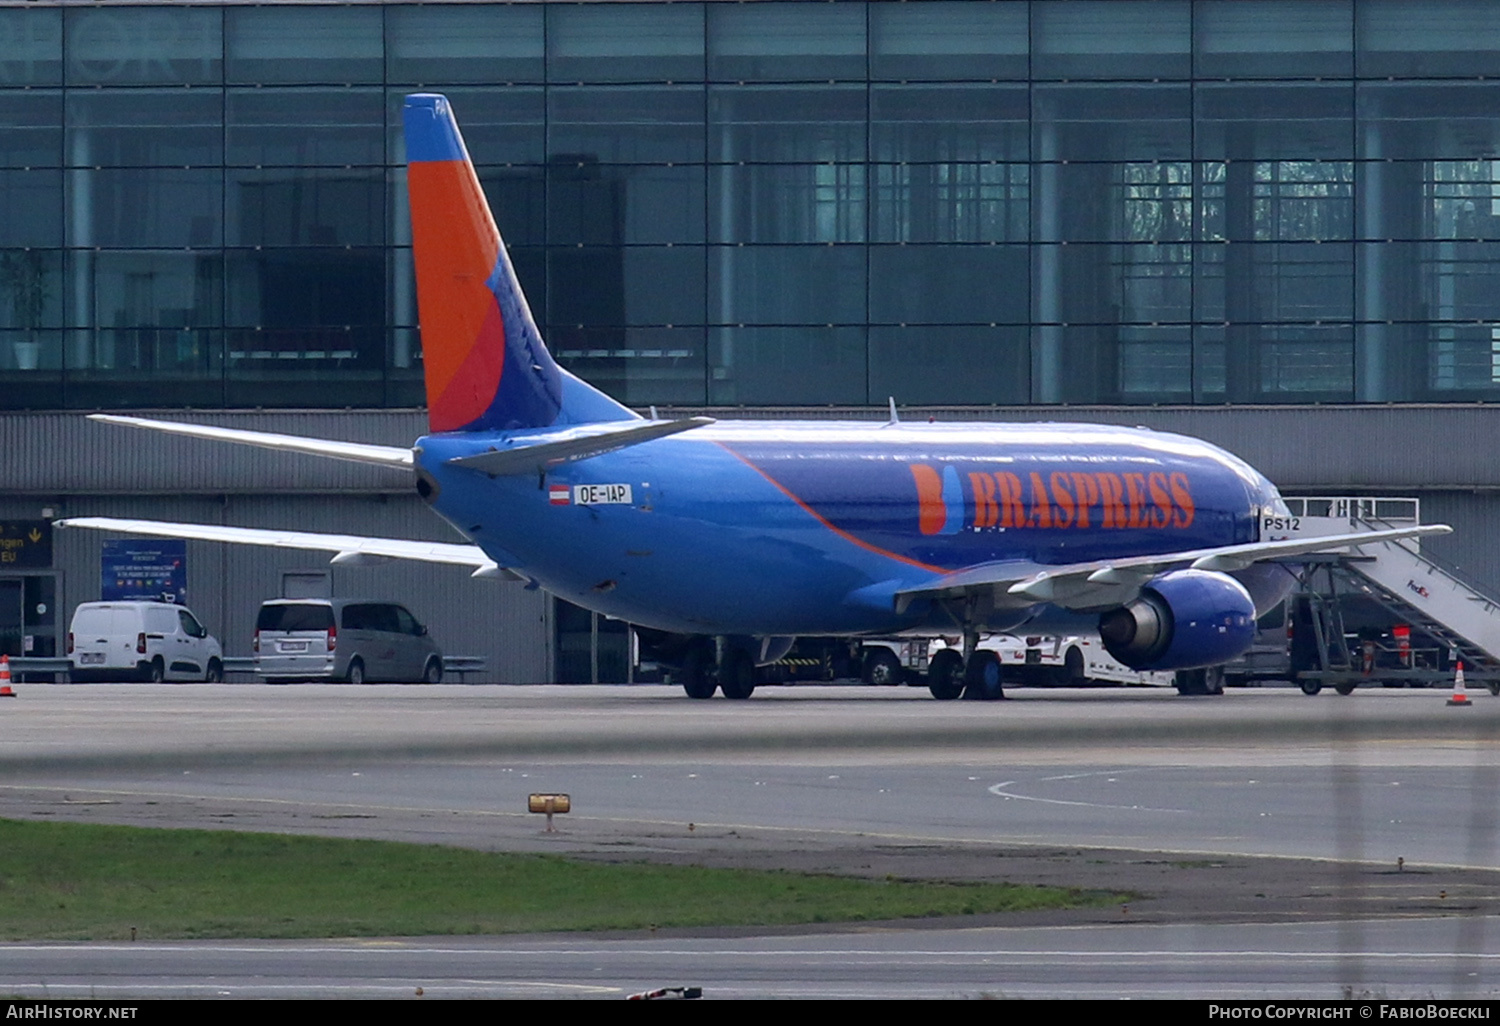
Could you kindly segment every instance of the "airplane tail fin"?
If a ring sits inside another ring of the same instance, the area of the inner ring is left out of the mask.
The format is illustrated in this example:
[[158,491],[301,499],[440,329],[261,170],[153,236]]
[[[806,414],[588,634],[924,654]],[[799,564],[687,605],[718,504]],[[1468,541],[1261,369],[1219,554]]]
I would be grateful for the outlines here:
[[637,419],[637,415],[559,367],[543,343],[483,193],[447,99],[438,93],[408,95],[403,111],[409,175],[408,182],[429,422],[432,431],[474,431],[545,427],[557,424]]

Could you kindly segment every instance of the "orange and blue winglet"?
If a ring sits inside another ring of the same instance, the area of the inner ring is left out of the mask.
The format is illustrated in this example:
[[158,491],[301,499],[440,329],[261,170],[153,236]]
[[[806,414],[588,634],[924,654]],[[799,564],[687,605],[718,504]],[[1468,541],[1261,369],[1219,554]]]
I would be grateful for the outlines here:
[[433,432],[499,430],[548,426],[556,422],[562,407],[562,373],[543,343],[493,219],[447,99],[439,94],[408,95],[403,111],[414,254],[430,427]]

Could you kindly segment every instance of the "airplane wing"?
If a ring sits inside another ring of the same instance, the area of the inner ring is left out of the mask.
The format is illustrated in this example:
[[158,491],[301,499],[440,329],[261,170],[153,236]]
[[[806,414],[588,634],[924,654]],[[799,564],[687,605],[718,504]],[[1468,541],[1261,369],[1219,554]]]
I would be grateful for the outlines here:
[[296,452],[369,464],[384,465],[406,470],[413,469],[412,449],[370,444],[334,441],[274,433],[225,428],[172,421],[160,421],[121,415],[89,414],[90,420],[218,441],[225,441],[290,452]]
[[895,592],[897,611],[902,611],[916,598],[953,598],[977,592],[989,592],[1000,605],[1020,607],[1046,602],[1079,611],[1097,610],[1130,602],[1151,578],[1166,570],[1185,566],[1200,570],[1227,571],[1243,569],[1254,563],[1316,553],[1332,552],[1377,542],[1386,542],[1408,537],[1451,533],[1448,525],[1425,525],[1207,548],[1048,567],[1010,562],[978,565],[951,573],[919,587]]
[[335,534],[248,528],[101,517],[78,517],[55,521],[54,525],[61,528],[85,528],[123,533],[329,552],[335,553],[331,563],[344,566],[370,565],[394,559],[400,559],[474,567],[474,577],[496,576],[519,580],[528,579],[500,565],[476,545],[416,541]]
[[495,448],[473,455],[450,459],[448,463],[482,472],[492,477],[544,471],[560,464],[583,459],[712,423],[712,417],[693,417],[680,420],[630,421],[625,425],[587,425],[556,432],[526,435],[505,440],[506,448]]

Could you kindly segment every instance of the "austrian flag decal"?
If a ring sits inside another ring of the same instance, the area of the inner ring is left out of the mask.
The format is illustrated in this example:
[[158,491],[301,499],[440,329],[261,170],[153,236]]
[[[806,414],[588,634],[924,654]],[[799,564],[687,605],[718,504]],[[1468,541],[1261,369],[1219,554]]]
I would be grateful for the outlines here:
[[552,485],[549,489],[549,497],[551,505],[566,505],[570,504],[570,490],[568,486],[564,485]]

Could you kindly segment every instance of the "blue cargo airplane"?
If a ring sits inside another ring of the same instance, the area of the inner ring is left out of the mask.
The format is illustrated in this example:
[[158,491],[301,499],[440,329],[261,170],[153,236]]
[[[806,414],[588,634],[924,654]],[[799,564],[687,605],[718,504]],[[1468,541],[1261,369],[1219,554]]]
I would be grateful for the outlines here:
[[335,565],[401,558],[472,566],[476,575],[524,579],[576,604],[637,625],[692,697],[749,697],[756,665],[780,659],[798,635],[963,634],[965,646],[940,652],[930,666],[929,687],[936,698],[1001,697],[1000,668],[994,653],[976,647],[981,634],[1059,618],[1090,617],[1114,658],[1135,669],[1183,670],[1221,664],[1249,648],[1258,616],[1286,596],[1294,580],[1280,560],[1449,528],[1437,525],[1302,540],[1275,537],[1288,510],[1273,484],[1242,460],[1201,440],[1139,429],[1082,424],[900,423],[892,403],[890,422],[730,422],[645,419],[555,364],[536,327],[445,97],[421,93],[406,98],[404,120],[430,432],[408,449],[105,415],[99,421],[385,466],[412,475],[420,496],[471,542],[455,544],[105,518],[71,518],[62,525],[333,552]]

